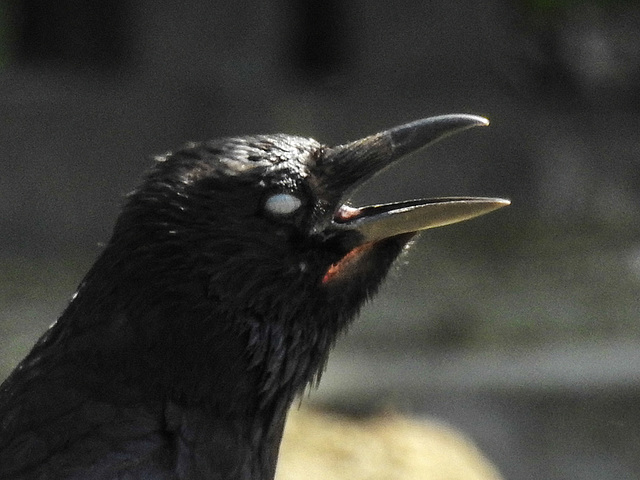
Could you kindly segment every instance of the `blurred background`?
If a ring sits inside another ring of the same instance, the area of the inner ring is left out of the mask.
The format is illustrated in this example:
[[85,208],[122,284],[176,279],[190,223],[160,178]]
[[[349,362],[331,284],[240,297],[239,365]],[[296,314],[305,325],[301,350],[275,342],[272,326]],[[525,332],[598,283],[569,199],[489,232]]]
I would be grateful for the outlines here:
[[3,0],[0,5],[0,377],[4,378],[63,308],[109,236],[124,195],[138,182],[153,156],[187,142],[227,135],[282,132],[313,137],[325,143],[342,143],[412,119],[444,113],[475,113],[491,118],[492,128],[471,130],[412,156],[367,184],[354,198],[354,204],[431,196],[472,195],[510,197],[513,206],[475,221],[423,233],[335,351],[319,389],[307,401],[357,415],[389,408],[454,426],[470,436],[507,479],[638,479],[640,475],[640,26],[640,3],[630,0],[486,0],[476,1],[284,0],[250,1],[170,0]]

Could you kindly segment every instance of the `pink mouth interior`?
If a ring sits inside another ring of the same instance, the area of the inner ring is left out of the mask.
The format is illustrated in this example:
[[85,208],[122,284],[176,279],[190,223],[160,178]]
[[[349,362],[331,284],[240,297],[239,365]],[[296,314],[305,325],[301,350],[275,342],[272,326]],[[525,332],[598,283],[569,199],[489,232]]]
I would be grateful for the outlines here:
[[347,222],[356,218],[363,212],[360,209],[352,207],[346,205],[342,205],[335,214],[334,218],[336,222]]

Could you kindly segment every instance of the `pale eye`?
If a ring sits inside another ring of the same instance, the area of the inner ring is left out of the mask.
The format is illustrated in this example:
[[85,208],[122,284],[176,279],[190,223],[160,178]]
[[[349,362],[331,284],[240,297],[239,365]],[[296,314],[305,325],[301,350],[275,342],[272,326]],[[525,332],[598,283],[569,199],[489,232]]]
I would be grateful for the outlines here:
[[279,193],[268,198],[265,203],[265,209],[272,214],[277,215],[287,215],[296,211],[301,205],[301,200],[295,196],[285,193]]

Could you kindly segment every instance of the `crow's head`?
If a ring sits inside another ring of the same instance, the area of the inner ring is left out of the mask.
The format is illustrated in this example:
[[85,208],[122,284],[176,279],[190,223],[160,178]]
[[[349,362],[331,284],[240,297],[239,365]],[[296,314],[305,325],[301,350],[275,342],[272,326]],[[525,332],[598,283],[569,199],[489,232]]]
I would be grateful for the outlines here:
[[286,135],[245,136],[188,144],[183,149],[161,156],[141,186],[130,195],[101,263],[108,262],[110,274],[100,274],[113,279],[111,298],[122,304],[121,310],[137,322],[171,337],[172,346],[182,338],[181,349],[190,348],[200,356],[221,348],[226,356],[234,347],[219,347],[226,337],[241,338],[252,368],[261,369],[262,391],[269,392],[291,382],[292,391],[298,390],[317,374],[336,335],[348,324],[366,299],[373,294],[397,256],[417,231],[469,219],[508,204],[505,200],[490,198],[452,198],[421,200],[354,208],[345,203],[351,191],[403,155],[459,130],[489,123],[483,118],[469,115],[449,115],[420,120],[344,145],[330,148],[310,139]]

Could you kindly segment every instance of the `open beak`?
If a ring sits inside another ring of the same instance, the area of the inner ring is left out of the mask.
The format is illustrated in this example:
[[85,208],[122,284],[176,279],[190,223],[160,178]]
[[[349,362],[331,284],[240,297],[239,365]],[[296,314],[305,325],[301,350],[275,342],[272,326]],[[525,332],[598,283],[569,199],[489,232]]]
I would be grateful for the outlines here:
[[[486,126],[490,123],[484,117],[462,114],[452,114],[417,120],[344,145],[326,149],[316,163],[316,176],[323,185],[324,191],[334,195],[333,200],[337,206],[359,185],[403,156],[430,144],[448,135],[476,126]],[[510,204],[509,200],[497,198],[471,197],[452,197],[414,200],[356,208],[339,206],[329,224],[318,226],[323,230],[358,232],[361,243],[372,242],[393,236],[451,224],[479,216]]]

